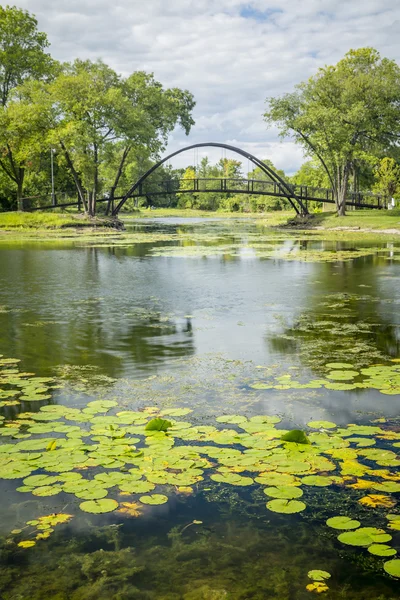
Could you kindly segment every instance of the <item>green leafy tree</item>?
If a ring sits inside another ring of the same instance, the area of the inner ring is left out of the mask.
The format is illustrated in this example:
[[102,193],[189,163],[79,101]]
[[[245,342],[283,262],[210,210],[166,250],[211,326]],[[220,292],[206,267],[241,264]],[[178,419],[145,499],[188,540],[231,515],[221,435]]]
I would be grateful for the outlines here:
[[396,197],[400,195],[400,167],[393,158],[386,157],[381,160],[374,173],[375,180],[374,191],[388,198]]
[[300,168],[291,178],[291,182],[296,185],[309,186],[319,188],[330,188],[330,182],[326,172],[321,164],[314,160],[309,160],[302,164]]
[[46,136],[51,124],[48,108],[45,103],[35,101],[36,89],[41,85],[33,81],[27,81],[11,93],[8,104],[0,108],[0,148],[1,154],[0,167],[3,171],[16,186],[18,209],[23,211],[23,192],[26,173],[37,171],[40,164],[41,154],[47,146]]
[[[94,62],[77,60],[71,65],[67,65],[51,86],[56,122],[52,136],[52,143],[58,145],[68,167],[73,175],[78,193],[89,215],[94,215],[99,194],[108,188],[110,206],[121,182],[129,158],[157,155],[165,145],[169,134],[178,123],[189,133],[193,121],[190,114],[194,106],[192,94],[177,88],[164,90],[161,84],[154,80],[153,75],[141,72],[135,73],[126,79],[121,78],[109,67],[100,61]],[[114,165],[114,172],[110,173],[110,164]]]
[[400,67],[393,61],[381,57],[377,51],[371,48],[363,48],[356,50],[350,50],[337,65],[322,68],[306,82],[299,84],[294,92],[286,94],[279,98],[270,98],[268,111],[264,114],[266,122],[278,126],[282,136],[292,136],[295,141],[302,146],[309,156],[320,161],[329,179],[330,186],[333,190],[338,214],[344,215],[350,175],[356,161],[365,159],[365,155],[389,153],[396,147],[400,136],[400,113],[398,108],[400,100]]
[[[24,100],[22,107],[18,106],[19,98],[15,93],[15,89],[29,79],[42,80],[52,76],[57,64],[45,50],[49,45],[46,34],[38,31],[36,18],[28,12],[15,7],[0,7],[0,118],[1,122],[0,157],[0,167],[4,173],[16,187],[17,193],[18,208],[23,209],[22,199],[26,170],[28,164],[38,158],[33,153],[38,150],[38,139],[34,136],[38,123],[38,118]],[[13,106],[9,107],[11,101]]]

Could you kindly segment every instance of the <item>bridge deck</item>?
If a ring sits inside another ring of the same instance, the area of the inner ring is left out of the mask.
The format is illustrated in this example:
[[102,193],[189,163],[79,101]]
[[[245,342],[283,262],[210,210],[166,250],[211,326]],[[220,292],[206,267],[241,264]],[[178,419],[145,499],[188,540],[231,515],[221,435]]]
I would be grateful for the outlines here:
[[[287,198],[288,192],[278,183],[266,180],[227,178],[200,178],[186,179],[182,178],[178,180],[169,180],[154,182],[147,181],[139,186],[138,189],[129,197],[134,198],[146,197],[151,201],[152,197],[187,193],[192,194],[206,193],[239,194]],[[293,193],[293,197],[299,198],[306,204],[311,201],[335,204],[333,189],[320,188],[309,186],[287,184]],[[349,192],[346,201],[346,205],[364,208],[387,208],[387,202],[384,197],[370,192]],[[48,204],[43,206],[33,207],[29,210],[39,210],[56,208]],[[78,205],[78,201],[61,204],[55,206],[60,208]],[[109,198],[102,198],[97,202],[106,202]],[[123,196],[114,198],[114,200],[121,200]]]

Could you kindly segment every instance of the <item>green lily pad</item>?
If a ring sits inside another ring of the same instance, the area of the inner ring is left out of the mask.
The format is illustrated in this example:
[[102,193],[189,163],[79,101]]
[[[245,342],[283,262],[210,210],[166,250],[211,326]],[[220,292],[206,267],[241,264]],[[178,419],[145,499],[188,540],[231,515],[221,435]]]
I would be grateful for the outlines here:
[[328,429],[332,429],[337,427],[337,425],[333,422],[321,420],[322,421],[311,421],[307,423],[308,426],[312,428],[318,429],[323,428]]
[[329,373],[328,372],[327,378],[330,379],[337,381],[346,381],[354,379],[354,378],[360,374],[356,371],[348,370],[336,370]]
[[168,497],[164,495],[160,494],[151,494],[153,495],[142,496],[138,499],[144,504],[153,505],[159,505],[164,504],[168,501]]
[[384,563],[383,567],[386,572],[394,577],[399,578],[400,578],[400,559],[394,559]]
[[332,528],[342,530],[352,530],[356,529],[360,527],[360,522],[349,517],[345,516],[338,516],[330,518],[326,521],[327,525]]
[[307,575],[310,579],[314,581],[323,581],[330,578],[332,576],[329,572],[321,570],[310,570]]
[[234,473],[227,473],[221,474],[217,473],[211,475],[210,478],[215,481],[222,483],[226,483],[232,485],[241,486],[245,486],[253,484],[253,479],[249,477],[242,476],[238,474]]
[[392,536],[386,533],[383,529],[379,529],[371,527],[364,527],[354,531],[344,532],[338,536],[338,540],[345,544],[355,546],[367,547],[375,543],[384,543],[390,541],[392,538]]
[[301,501],[295,500],[276,499],[269,501],[266,505],[268,509],[274,512],[286,514],[292,514],[300,512],[304,510],[307,506]]
[[268,487],[263,490],[265,494],[273,498],[284,499],[293,499],[301,497],[303,495],[303,491],[299,487],[289,486],[279,486],[275,487]]
[[235,424],[239,424],[245,422],[247,422],[247,418],[243,416],[237,415],[227,415],[223,416],[216,417],[216,421],[222,423]]
[[329,477],[316,475],[309,475],[311,476],[306,476],[301,479],[301,483],[306,485],[320,487],[326,487],[332,484],[332,481]]
[[333,362],[325,365],[327,368],[332,369],[352,369],[354,365],[347,363]]
[[108,493],[107,490],[99,487],[91,487],[93,488],[79,490],[75,492],[75,496],[80,499],[89,500],[96,500],[101,499],[106,497]]
[[384,544],[373,544],[368,547],[368,552],[374,555],[384,557],[392,556],[398,553],[397,552],[394,548]]
[[93,500],[85,501],[80,504],[80,509],[85,512],[96,514],[112,512],[118,508],[118,502],[112,499],[106,499]]

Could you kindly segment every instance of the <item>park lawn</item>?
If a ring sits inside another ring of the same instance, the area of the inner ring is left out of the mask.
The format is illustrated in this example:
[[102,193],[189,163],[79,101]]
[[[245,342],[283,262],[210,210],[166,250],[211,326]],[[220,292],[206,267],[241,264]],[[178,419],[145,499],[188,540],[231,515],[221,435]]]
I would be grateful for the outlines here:
[[369,209],[365,210],[349,211],[347,215],[343,217],[339,217],[333,213],[320,213],[315,215],[311,226],[326,229],[349,228],[359,229],[362,231],[380,231],[383,233],[386,231],[391,232],[400,231],[400,212],[398,209],[390,211],[388,210]]

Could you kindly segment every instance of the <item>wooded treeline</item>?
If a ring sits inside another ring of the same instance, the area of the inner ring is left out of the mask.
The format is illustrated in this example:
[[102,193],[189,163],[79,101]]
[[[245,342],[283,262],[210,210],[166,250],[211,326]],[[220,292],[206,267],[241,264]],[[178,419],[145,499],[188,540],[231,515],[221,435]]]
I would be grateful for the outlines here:
[[[114,198],[124,194],[130,187],[160,156],[166,147],[169,134],[179,125],[187,135],[194,124],[192,113],[195,103],[191,92],[177,88],[166,88],[149,73],[138,71],[123,78],[102,61],[77,60],[62,65],[50,56],[47,35],[39,31],[35,17],[25,10],[8,6],[0,8],[0,210],[13,210],[36,205],[46,197],[51,202],[51,170],[59,202],[67,198],[79,201],[89,215],[95,215],[97,199],[107,197],[109,210]],[[289,183],[333,189],[337,212],[344,215],[348,191],[372,190],[388,198],[400,196],[400,69],[396,62],[382,57],[372,47],[349,51],[337,65],[322,68],[307,81],[299,84],[292,93],[267,100],[266,122],[277,127],[283,137],[290,137],[301,146],[308,159],[293,176],[277,171]],[[274,210],[289,207],[286,200],[265,196],[227,195],[201,193],[147,197],[140,201],[145,204],[221,210],[254,211]],[[181,170],[162,165],[151,177],[151,182],[170,180],[172,190],[187,185],[193,177],[228,177],[264,179],[265,175],[258,169],[246,173],[240,161],[225,158],[213,165],[204,157],[199,164]],[[132,208],[133,200],[124,207]]]

